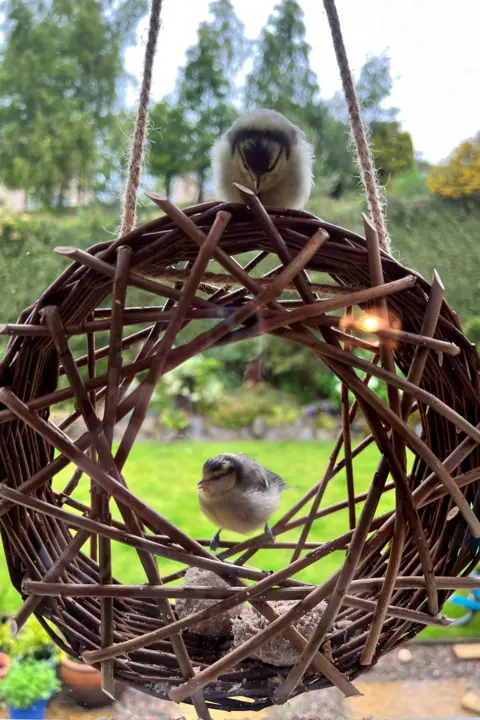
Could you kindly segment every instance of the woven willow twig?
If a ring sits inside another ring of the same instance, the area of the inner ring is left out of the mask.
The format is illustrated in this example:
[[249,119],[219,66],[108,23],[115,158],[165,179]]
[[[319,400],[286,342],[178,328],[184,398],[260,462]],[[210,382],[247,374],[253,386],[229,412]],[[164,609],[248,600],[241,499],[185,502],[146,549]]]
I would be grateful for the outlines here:
[[[17,323],[1,328],[12,336],[3,369],[0,418],[0,524],[11,580],[25,600],[11,625],[17,630],[34,611],[59,643],[53,628],[61,632],[71,655],[101,666],[105,689],[113,694],[114,677],[156,696],[201,704],[226,710],[256,710],[308,689],[337,685],[347,696],[358,693],[351,681],[383,653],[427,626],[449,624],[438,612],[452,591],[477,583],[464,577],[475,563],[468,550],[469,534],[480,535],[480,524],[474,512],[480,477],[480,403],[478,377],[480,360],[445,301],[438,276],[431,285],[387,255],[372,255],[372,242],[302,212],[266,210],[247,192],[245,206],[210,203],[182,212],[160,197],[154,198],[167,215],[110,244],[83,251],[64,247],[58,252],[73,264]],[[128,457],[146,414],[154,386],[167,373],[198,353],[264,333],[300,344],[311,351],[312,364],[325,362],[349,391],[342,393],[343,424],[326,468],[318,468],[318,478],[272,527],[278,543],[268,547],[262,536],[223,542],[217,558],[208,551],[208,540],[192,538],[162,514],[162,498],[170,479],[157,472],[158,501],[154,510],[128,486]],[[195,625],[248,602],[267,620],[267,627],[234,648],[229,637],[199,639]],[[300,653],[295,667],[273,668],[254,657],[267,641],[282,634]],[[115,545],[130,546],[147,585],[123,585],[115,580]],[[174,584],[192,566],[222,575],[231,587],[182,588]],[[355,489],[358,464],[371,444],[379,447],[379,465],[366,494]],[[315,567],[321,577],[323,563],[346,550],[343,565],[325,582],[314,585],[303,582],[301,572]],[[294,623],[323,599],[328,604],[311,638],[303,637]],[[356,319],[366,315],[396,320],[392,328],[382,323],[355,346]],[[344,500],[326,506],[325,491],[347,469],[350,489]],[[180,597],[215,603],[178,619],[171,601]],[[338,517],[338,535],[320,544],[312,534],[327,515]],[[58,428],[49,418],[49,409],[70,397],[77,408]],[[257,563],[257,551],[283,553],[284,567],[273,573]],[[129,285],[146,291],[153,302],[141,308],[124,306]],[[329,275],[341,292],[325,294],[308,279],[315,272]],[[361,411],[372,434],[357,443],[350,427]],[[74,358],[68,339],[83,334],[88,340],[89,353]],[[118,452],[112,456],[113,429],[130,414]],[[215,292],[203,292],[214,260],[221,268]],[[370,388],[373,377],[391,391],[386,404]],[[423,431],[419,438],[406,423],[414,411],[420,414]],[[176,561],[178,569],[162,577],[156,558]],[[98,330],[110,331],[109,346],[96,348],[92,338]],[[80,417],[84,425],[77,438],[67,437],[62,431]],[[291,600],[289,612],[279,615],[274,600]],[[180,278],[169,270],[179,263],[188,263],[188,272]],[[71,464],[71,479],[60,486],[58,474]],[[251,260],[243,268],[233,256],[250,252]],[[391,496],[390,510],[381,514],[377,505]],[[188,325],[190,339],[182,344],[177,334]],[[334,620],[341,619],[345,629],[331,633]],[[83,490],[92,479],[93,490],[89,503]],[[407,471],[404,447],[414,459]],[[68,387],[56,389],[60,372]],[[332,652],[322,653],[327,635]],[[112,520],[112,501],[121,513]],[[139,374],[144,380],[134,387],[131,383]],[[136,359],[125,360],[133,347]],[[109,307],[98,307],[110,296]]]

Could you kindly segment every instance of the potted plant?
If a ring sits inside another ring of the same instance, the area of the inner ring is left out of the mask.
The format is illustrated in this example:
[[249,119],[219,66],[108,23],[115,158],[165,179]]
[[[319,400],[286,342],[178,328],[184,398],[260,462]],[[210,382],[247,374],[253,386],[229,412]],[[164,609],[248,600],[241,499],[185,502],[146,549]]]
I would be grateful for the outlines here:
[[11,656],[17,657],[21,660],[31,659],[40,661],[44,660],[53,665],[59,664],[60,656],[60,652],[53,643],[48,634],[40,624],[33,614],[28,619],[26,623],[18,635],[13,641],[13,645],[14,653],[10,652]]
[[[109,705],[114,702],[110,696],[103,692],[101,685],[101,674],[99,670],[81,661],[70,658],[63,654],[59,669],[59,674],[63,684],[68,690],[71,697],[76,703],[85,708],[97,708]],[[115,685],[115,691],[116,699],[120,699],[125,691],[126,686],[116,680]]]
[[54,665],[58,664],[60,657],[60,651],[53,643],[48,634],[43,628],[34,616],[30,616],[25,624],[14,639],[11,635],[9,625],[9,616],[4,616],[0,622],[0,652],[4,652],[13,659],[26,660],[24,659],[45,660]]
[[4,702],[9,708],[9,715],[12,720],[44,720],[46,703],[53,693],[60,689],[60,683],[52,666],[44,661],[26,660],[22,662],[15,661],[0,685],[0,693]]

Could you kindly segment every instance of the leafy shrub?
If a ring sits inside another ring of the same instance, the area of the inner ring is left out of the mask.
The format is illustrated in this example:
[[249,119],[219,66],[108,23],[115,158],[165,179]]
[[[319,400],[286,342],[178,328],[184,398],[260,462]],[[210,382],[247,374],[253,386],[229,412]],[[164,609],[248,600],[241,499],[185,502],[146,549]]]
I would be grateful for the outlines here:
[[416,197],[427,193],[426,175],[416,170],[411,170],[411,171],[402,175],[392,178],[392,180],[388,187],[388,191],[389,195],[394,195],[403,198],[407,198]]
[[61,245],[71,245],[84,248],[97,243],[112,239],[112,235],[106,228],[114,230],[117,220],[116,216],[110,216],[95,208],[84,209],[74,216],[63,217],[47,213],[37,215],[25,213],[15,214],[0,208],[0,276],[2,291],[2,322],[15,322],[21,311],[30,305],[67,266],[65,259],[54,253],[54,247]]
[[39,660],[48,659],[52,654],[58,659],[60,652],[54,644],[48,634],[43,628],[34,615],[30,617],[14,640],[14,656],[18,656],[22,659],[34,659]]
[[166,396],[172,397],[179,396],[188,399],[197,412],[204,412],[214,403],[215,399],[224,389],[224,384],[221,377],[222,363],[214,357],[202,354],[191,358],[165,375],[157,387],[154,407],[160,408]]
[[430,282],[435,268],[437,270],[445,286],[445,294],[448,302],[463,320],[478,313],[480,305],[480,285],[478,281],[478,269],[480,265],[480,244],[478,240],[478,231],[480,220],[480,207],[474,205],[467,207],[465,203],[447,201],[437,196],[427,195],[407,200],[396,198],[388,199],[388,224],[392,239],[394,256],[405,265],[419,272]]
[[277,390],[266,384],[257,384],[253,385],[245,385],[228,394],[223,394],[216,402],[208,413],[208,417],[211,424],[234,430],[250,426],[259,417],[264,419],[267,427],[273,428],[293,423],[300,414],[300,409],[294,396]]
[[479,348],[480,348],[480,316],[472,316],[465,322],[464,329],[467,338]]
[[[411,187],[421,180],[414,172],[394,179],[386,188],[389,195],[388,222],[395,257],[430,280],[434,268],[438,270],[446,289],[446,297],[461,319],[471,318],[464,327],[471,342],[480,342],[476,322],[480,305],[480,285],[477,278],[480,259],[480,245],[477,239],[480,220],[480,205],[454,202],[428,194],[410,198]],[[0,322],[15,322],[23,309],[32,303],[66,266],[66,262],[52,251],[56,245],[74,245],[82,248],[112,239],[118,223],[118,209],[97,206],[78,211],[73,214],[26,213],[15,215],[0,208],[0,280],[2,284],[2,311]],[[258,338],[231,345],[215,348],[191,360],[166,375],[157,386],[151,406],[165,426],[182,430],[188,423],[187,414],[181,408],[188,404],[193,411],[207,413],[218,406],[216,399],[242,387],[243,375],[249,361],[259,350]],[[296,404],[305,405],[327,398],[339,405],[338,380],[307,348],[272,337],[265,337],[264,350],[268,381],[273,388],[295,397]],[[313,196],[309,207],[324,218],[363,233],[361,210],[366,209],[362,195],[358,193],[353,199],[347,197],[337,201]],[[181,342],[187,342],[200,330],[208,329],[210,321],[199,321],[188,325],[182,332]],[[129,305],[142,305],[153,300],[135,288],[128,288]],[[81,335],[70,338],[71,349],[78,355],[86,353],[85,340]],[[96,336],[97,348],[108,344],[108,332]],[[136,357],[136,346],[126,353],[125,363]],[[98,373],[105,372],[107,360],[97,363]],[[68,400],[61,409],[68,412],[74,405]],[[0,353],[8,340],[0,337]],[[61,377],[59,387],[67,385],[66,378]],[[409,191],[397,191],[403,182]],[[127,330],[133,333],[141,327],[135,326]],[[148,205],[142,211],[151,212]]]
[[58,660],[60,652],[33,614],[29,618],[16,637],[12,637],[9,628],[8,619],[4,622],[0,624],[0,649],[8,654],[11,658],[17,658],[22,661],[27,660],[41,660],[50,658],[52,656]]
[[325,431],[331,432],[335,431],[338,427],[337,422],[334,418],[327,414],[323,413],[320,413],[315,416],[315,426],[320,429],[327,430]]
[[381,121],[375,120],[370,123],[371,139],[372,148],[380,178],[383,182],[388,181],[391,176],[403,174],[411,171],[414,166],[414,158],[412,138],[409,133],[400,129],[400,123],[396,121]]
[[461,143],[452,154],[448,162],[432,168],[427,184],[431,192],[446,198],[459,199],[480,199],[480,132],[474,139]]
[[174,407],[170,407],[163,410],[159,415],[160,421],[165,428],[169,430],[174,430],[181,431],[186,429],[189,424],[188,418],[182,410]]
[[[384,402],[388,403],[388,396],[386,384],[374,376],[372,376],[368,384],[368,388]],[[334,394],[333,399],[337,402],[339,407],[341,406],[341,399],[342,385],[341,381],[335,379]],[[355,355],[365,360],[370,361],[371,359],[371,355],[361,348],[356,348],[354,352]],[[355,373],[359,379],[363,379],[366,374],[362,371],[354,368]],[[352,405],[355,399],[354,394],[349,390],[348,396],[350,405]],[[397,374],[401,373],[397,368]]]
[[14,662],[0,687],[1,697],[5,703],[16,708],[24,709],[30,707],[40,700],[49,699],[52,693],[60,690],[60,681],[56,676],[54,668],[44,661],[37,662],[29,660],[25,662]]
[[160,422],[168,429],[184,430],[189,424],[188,417],[182,408],[178,406],[178,401],[183,398],[193,411],[201,413],[208,411],[215,401],[216,397],[224,391],[224,384],[222,380],[223,368],[222,363],[214,357],[204,355],[200,355],[192,358],[163,376],[162,380],[157,385],[150,404],[150,410],[158,414]]
[[11,650],[13,642],[13,639],[11,635],[8,622],[8,618],[5,617],[0,624],[0,652],[3,652],[11,656]]

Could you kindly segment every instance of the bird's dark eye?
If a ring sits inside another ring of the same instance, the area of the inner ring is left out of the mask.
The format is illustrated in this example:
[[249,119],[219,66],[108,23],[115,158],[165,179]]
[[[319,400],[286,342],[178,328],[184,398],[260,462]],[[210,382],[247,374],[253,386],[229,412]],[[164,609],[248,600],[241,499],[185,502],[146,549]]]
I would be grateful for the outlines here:
[[216,475],[220,477],[231,469],[231,462],[222,458],[211,458],[206,461],[204,465],[205,469]]

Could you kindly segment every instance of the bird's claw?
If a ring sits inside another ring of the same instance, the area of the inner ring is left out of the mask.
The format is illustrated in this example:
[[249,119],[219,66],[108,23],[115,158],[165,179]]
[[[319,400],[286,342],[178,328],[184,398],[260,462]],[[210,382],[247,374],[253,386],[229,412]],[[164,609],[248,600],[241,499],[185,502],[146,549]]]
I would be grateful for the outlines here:
[[274,544],[275,542],[275,537],[268,523],[265,524],[264,532],[266,539],[269,544]]
[[210,542],[210,548],[212,552],[216,552],[216,549],[217,551],[220,539],[221,528],[215,534]]

